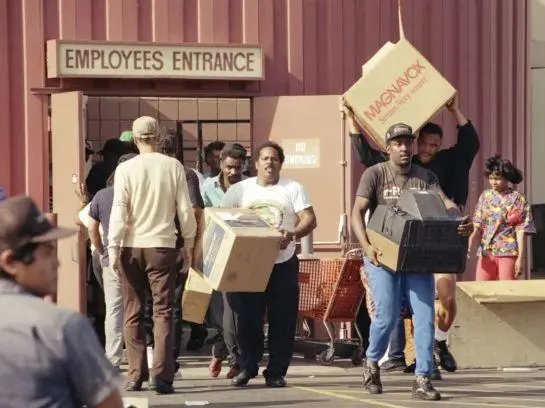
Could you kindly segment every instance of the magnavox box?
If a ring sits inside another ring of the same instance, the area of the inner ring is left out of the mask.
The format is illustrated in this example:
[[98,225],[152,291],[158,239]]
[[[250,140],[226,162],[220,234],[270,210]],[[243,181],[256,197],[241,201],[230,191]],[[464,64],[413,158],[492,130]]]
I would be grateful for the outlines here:
[[378,258],[378,262],[394,272],[415,273],[462,273],[465,269],[467,256],[468,238],[459,235],[457,229],[460,223],[460,219],[455,219],[449,215],[443,202],[438,193],[426,190],[409,189],[403,191],[395,206],[381,205],[377,206],[366,227],[367,234],[370,242],[381,254]]
[[234,209],[206,208],[204,216],[206,225],[201,243],[202,247],[202,274],[213,289],[224,292],[263,292],[266,288],[279,251],[281,234],[256,213],[248,209]]
[[387,42],[362,68],[362,76],[344,95],[345,102],[352,110],[355,118],[368,135],[372,138],[377,145],[385,149],[384,137],[389,127],[396,123],[405,123],[411,126],[415,132],[440,111],[456,95],[456,90],[404,36],[400,15],[400,31],[401,37],[398,43]]
[[183,320],[199,324],[203,323],[210,303],[213,291],[210,285],[202,275],[195,269],[191,268],[188,273],[184,291],[182,298],[182,316]]

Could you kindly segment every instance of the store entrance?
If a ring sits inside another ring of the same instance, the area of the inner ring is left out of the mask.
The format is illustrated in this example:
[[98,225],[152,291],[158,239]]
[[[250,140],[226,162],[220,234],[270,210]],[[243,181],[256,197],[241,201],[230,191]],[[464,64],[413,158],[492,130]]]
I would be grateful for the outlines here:
[[[51,212],[56,213],[60,225],[74,226],[79,208],[83,207],[75,191],[78,184],[84,183],[90,168],[103,159],[99,153],[108,139],[118,139],[123,132],[131,129],[133,119],[145,115],[157,118],[162,131],[175,131],[178,135],[180,158],[185,165],[202,171],[206,169],[202,154],[204,147],[212,141],[236,142],[242,145],[251,153],[251,137],[250,98],[188,98],[85,96],[80,91],[52,94],[50,107],[51,167]],[[100,313],[101,307],[96,304],[100,296],[98,285],[90,267],[87,232],[82,228],[80,234],[72,239],[60,241],[58,247],[58,255],[60,262],[57,303],[90,315]],[[86,161],[86,145],[94,152]]]

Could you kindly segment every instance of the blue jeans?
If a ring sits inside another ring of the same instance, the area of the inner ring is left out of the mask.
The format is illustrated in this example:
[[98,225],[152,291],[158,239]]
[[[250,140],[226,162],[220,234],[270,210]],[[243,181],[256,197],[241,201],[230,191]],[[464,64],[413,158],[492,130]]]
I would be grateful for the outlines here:
[[400,313],[400,315],[393,329],[390,334],[389,341],[389,360],[405,360],[405,356],[404,352],[406,344],[405,328],[404,324],[404,320]]
[[364,270],[368,275],[368,279],[376,309],[376,314],[371,323],[370,330],[369,346],[366,352],[366,356],[369,361],[378,362],[384,355],[388,347],[391,332],[399,321],[403,298],[407,299],[409,305],[413,313],[415,324],[415,331],[414,335],[416,352],[416,366],[415,375],[420,376],[431,376],[433,369],[434,319],[435,282],[433,273],[423,274],[394,273],[380,266],[375,266],[364,258]]

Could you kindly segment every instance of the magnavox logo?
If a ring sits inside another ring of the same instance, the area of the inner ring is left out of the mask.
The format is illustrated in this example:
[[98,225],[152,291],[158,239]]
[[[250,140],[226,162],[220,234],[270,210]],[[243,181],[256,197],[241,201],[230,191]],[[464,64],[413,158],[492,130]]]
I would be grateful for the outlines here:
[[381,115],[382,110],[386,108],[400,96],[404,93],[407,87],[420,77],[422,72],[426,67],[421,64],[420,60],[417,60],[416,62],[405,69],[402,74],[395,79],[387,88],[382,91],[377,99],[369,106],[368,110],[364,110],[364,115],[371,121]]

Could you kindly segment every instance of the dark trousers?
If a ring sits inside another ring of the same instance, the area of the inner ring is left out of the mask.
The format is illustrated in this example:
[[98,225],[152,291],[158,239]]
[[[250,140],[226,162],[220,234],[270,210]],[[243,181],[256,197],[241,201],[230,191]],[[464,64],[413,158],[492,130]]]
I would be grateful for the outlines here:
[[149,285],[152,297],[153,305],[154,360],[151,375],[158,380],[172,383],[175,371],[174,362],[172,356],[173,346],[173,303],[177,271],[175,267],[176,258],[179,251],[173,248],[134,248],[124,247],[121,252],[121,275],[124,311],[124,335],[129,363],[128,379],[132,381],[143,381],[149,376],[146,352],[146,337],[144,321],[144,307],[146,300],[147,285]]
[[[187,275],[182,275],[178,274],[176,277],[176,283],[173,307],[173,320],[174,340],[173,355],[175,367],[175,373],[181,367],[177,360],[181,352],[181,345],[183,334],[183,322],[182,299],[187,278]],[[147,291],[147,295],[143,318],[146,334],[146,345],[152,347],[154,346],[153,323],[153,304],[151,290],[148,284]],[[191,328],[191,335],[198,336],[205,330],[203,325],[191,322],[187,322]],[[177,264],[176,270],[180,270],[182,266],[181,264]]]
[[241,309],[240,301],[240,297],[238,294],[232,295],[232,293],[222,293],[223,297],[223,340],[229,356],[229,366],[241,366],[240,350],[238,337],[240,317],[236,311]]
[[212,349],[213,357],[219,360],[223,360],[227,359],[229,355],[229,351],[224,338],[224,328],[223,324],[224,306],[223,297],[221,292],[214,291],[212,295],[206,318],[206,323],[207,327],[216,329],[217,332]]
[[264,349],[264,334],[263,329],[265,313],[267,313],[268,325],[268,340],[269,360],[267,370],[267,375],[270,379],[286,375],[292,357],[295,337],[299,298],[299,285],[298,281],[299,267],[299,259],[294,255],[289,261],[275,265],[265,292],[255,293],[240,292],[233,296],[239,301],[229,302],[233,311],[238,317],[238,344],[240,348],[240,367],[251,375],[257,375],[259,363],[263,355]]

